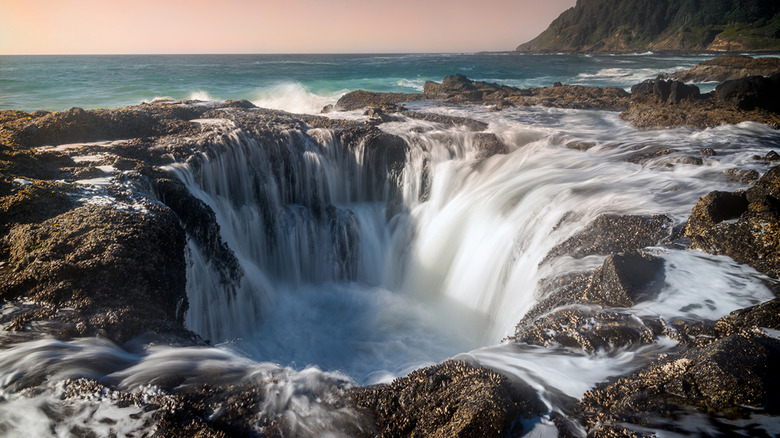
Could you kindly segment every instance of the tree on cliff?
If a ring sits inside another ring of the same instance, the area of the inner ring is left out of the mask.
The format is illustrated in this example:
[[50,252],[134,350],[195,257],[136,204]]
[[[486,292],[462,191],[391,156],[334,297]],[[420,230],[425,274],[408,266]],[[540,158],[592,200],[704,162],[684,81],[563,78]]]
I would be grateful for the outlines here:
[[780,50],[780,3],[775,0],[578,0],[575,6],[565,11],[542,33],[534,39],[519,46],[516,51],[547,52],[628,52],[644,50],[714,50],[723,51],[764,50],[773,51]]

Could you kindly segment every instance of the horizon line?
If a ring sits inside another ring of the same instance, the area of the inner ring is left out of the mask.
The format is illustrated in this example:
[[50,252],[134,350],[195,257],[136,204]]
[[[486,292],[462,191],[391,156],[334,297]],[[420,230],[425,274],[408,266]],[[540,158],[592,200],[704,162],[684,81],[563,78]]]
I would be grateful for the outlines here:
[[227,55],[260,55],[264,56],[271,55],[461,55],[484,54],[509,53],[521,53],[514,50],[481,50],[479,51],[425,52],[426,51],[414,52],[391,51],[385,52],[380,51],[374,52],[263,52],[212,52],[156,53],[133,53],[129,52],[121,53],[0,53],[0,56],[204,56]]

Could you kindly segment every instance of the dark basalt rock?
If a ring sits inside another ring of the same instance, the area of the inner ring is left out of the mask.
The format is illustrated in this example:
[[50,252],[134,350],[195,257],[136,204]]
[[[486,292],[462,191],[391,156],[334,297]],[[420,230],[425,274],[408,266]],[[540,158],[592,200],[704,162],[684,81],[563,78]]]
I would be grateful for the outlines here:
[[600,350],[609,352],[635,345],[644,345],[656,343],[659,336],[667,336],[678,341],[681,345],[692,346],[702,346],[714,341],[715,329],[714,323],[707,321],[693,321],[681,319],[668,322],[659,317],[638,317],[633,313],[612,309],[602,309],[598,306],[590,305],[570,305],[541,316],[528,323],[518,325],[515,334],[511,339],[517,342],[548,347],[562,346],[592,354]]
[[202,201],[191,194],[180,180],[173,180],[166,178],[154,180],[154,187],[158,199],[171,209],[177,216],[183,225],[187,234],[195,240],[207,259],[219,273],[224,284],[237,283],[243,275],[242,271],[234,254],[220,236],[220,228],[216,220],[215,214],[211,208]]
[[669,430],[679,428],[676,423],[689,412],[689,406],[717,416],[744,417],[761,412],[773,415],[780,413],[780,380],[774,371],[780,364],[780,341],[764,334],[758,330],[750,330],[731,335],[700,348],[695,348],[678,355],[673,355],[657,361],[628,377],[622,378],[611,384],[601,384],[584,395],[579,405],[588,429],[592,430],[602,425],[616,425],[628,423]]
[[164,117],[159,112],[161,106],[149,105],[158,111],[148,111],[145,106],[123,108],[118,110],[86,110],[76,108],[66,111],[47,114],[29,121],[13,138],[14,143],[32,146],[66,144],[66,143],[121,139],[166,135],[191,129],[191,125],[186,120],[198,117],[196,110],[185,110],[181,106],[167,105],[171,117]]
[[552,87],[529,89],[523,89],[491,83],[470,80],[465,75],[457,74],[444,78],[441,84],[429,81],[425,83],[423,94],[427,99],[444,99],[450,102],[459,103],[463,102],[470,103],[478,102],[495,105],[500,109],[510,105],[521,106],[541,105],[550,107],[583,109],[587,108],[610,109],[623,109],[628,107],[629,95],[626,91],[615,87],[600,88],[557,84]]
[[598,310],[592,306],[570,306],[540,317],[529,326],[518,326],[513,341],[548,347],[559,345],[591,353],[601,350],[607,351],[632,345],[649,344],[655,342],[655,338],[663,333],[663,330],[653,331],[661,325],[647,325],[633,315],[610,310]]
[[577,258],[595,254],[610,254],[645,248],[649,246],[659,245],[668,242],[672,232],[672,220],[664,215],[641,216],[631,215],[602,215],[597,218],[583,230],[551,250],[544,261],[563,255],[570,255]]
[[[271,413],[268,417],[260,418],[258,414],[266,408],[270,400],[278,396],[269,381],[286,378],[272,371],[265,377],[257,377],[231,380],[222,376],[206,375],[183,376],[156,378],[155,392],[138,391],[134,392],[109,386],[107,382],[100,382],[86,378],[63,381],[62,399],[68,401],[106,399],[120,407],[134,406],[147,414],[154,431],[152,436],[170,438],[192,438],[266,437],[275,438],[301,436],[301,427],[284,417],[285,411]],[[323,409],[337,411],[342,418],[331,421],[338,421],[339,432],[352,437],[373,437],[371,425],[364,424],[352,408],[346,405],[344,394],[349,385],[345,382],[326,381],[334,387],[323,396],[330,399],[317,401]],[[309,429],[303,426],[306,436],[328,435],[334,425],[312,424]],[[198,382],[183,384],[188,378]]]
[[658,147],[651,147],[647,148],[643,148],[644,150],[640,152],[635,153],[625,158],[625,161],[636,164],[641,164],[643,165],[652,160],[665,156],[673,154],[677,152],[675,149]]
[[759,179],[760,175],[757,171],[753,170],[742,170],[734,168],[735,169],[729,169],[724,172],[728,178],[730,180],[746,184],[753,183]]
[[625,161],[636,164],[672,167],[676,165],[704,165],[702,157],[681,155],[677,155],[678,151],[674,149],[655,147],[647,147],[642,151],[628,156]]
[[507,147],[495,134],[489,133],[478,133],[474,135],[472,140],[474,148],[477,152],[475,159],[484,159],[499,154],[505,154],[509,151]]
[[185,289],[184,233],[171,209],[156,206],[150,214],[122,212],[109,207],[86,206],[71,210],[39,223],[13,226],[2,243],[8,249],[7,272],[0,281],[0,297],[8,301],[24,295],[35,305],[23,314],[14,316],[11,328],[23,331],[29,322],[40,320],[55,320],[57,327],[54,334],[62,337],[100,335],[121,343],[148,330],[164,333],[185,333],[182,324],[187,305]]
[[729,336],[743,330],[755,327],[767,328],[776,330],[780,330],[780,299],[777,298],[770,301],[754,306],[733,311],[728,316],[724,317],[717,321],[716,326],[717,333],[721,337]]
[[[743,195],[738,193],[732,194],[712,193],[700,199],[694,207],[689,225],[685,228],[685,235],[691,239],[692,247],[716,254],[726,254],[741,263],[745,263],[774,278],[780,277],[780,260],[777,256],[780,251],[780,167],[774,167],[763,176]],[[735,222],[724,219],[739,217]]]
[[769,77],[757,76],[747,77],[724,82],[717,86],[714,92],[716,98],[728,104],[747,111],[755,109],[761,109],[776,113],[780,111],[780,73]]
[[685,99],[696,99],[700,98],[700,92],[698,87],[678,81],[669,81],[658,79],[651,79],[635,85],[631,87],[631,99],[632,103],[669,104],[676,104]]
[[609,307],[630,307],[639,302],[650,299],[657,295],[663,285],[664,271],[664,264],[663,259],[636,251],[631,251],[624,254],[610,255],[594,273],[590,283],[583,297],[585,301],[596,303]]
[[773,150],[769,152],[766,155],[760,159],[767,161],[773,162],[774,161],[780,161],[780,154]]
[[725,220],[734,219],[739,218],[748,208],[748,201],[745,192],[732,192],[713,191],[701,198],[694,207],[686,227],[686,234],[693,235],[697,233],[699,229],[709,228]]
[[400,137],[377,130],[369,133],[364,140],[364,153],[367,159],[363,161],[369,166],[368,171],[370,175],[384,176],[401,172],[406,162],[406,157],[409,147],[405,140]]
[[590,284],[593,272],[584,272],[561,275],[551,278],[547,278],[540,280],[538,287],[538,295],[543,298],[538,302],[527,312],[516,326],[516,333],[518,337],[521,331],[533,324],[535,320],[541,316],[552,312],[556,309],[580,304],[587,305],[583,298],[585,292]]
[[360,109],[366,107],[382,107],[388,105],[393,105],[404,102],[410,102],[422,100],[423,96],[419,94],[391,93],[380,93],[361,90],[358,90],[347,93],[338,100],[333,109],[343,111],[348,111]]
[[723,56],[702,62],[691,68],[686,70],[676,72],[670,75],[671,79],[686,82],[692,82],[696,83],[707,82],[720,82],[742,78],[748,76],[770,76],[780,72],[780,58],[772,57],[752,58],[748,56]]
[[469,118],[462,117],[442,115],[441,114],[423,113],[412,111],[402,111],[402,114],[407,117],[441,124],[447,127],[465,127],[472,131],[478,132],[486,130],[489,124]]
[[780,73],[769,78],[759,76],[742,78],[722,83],[713,92],[700,96],[698,88],[675,81],[666,81],[659,79],[646,81],[632,87],[632,98],[630,108],[621,114],[621,118],[630,121],[639,127],[651,128],[681,126],[712,127],[725,123],[734,124],[746,121],[754,121],[776,127],[780,127],[780,105]]
[[474,153],[468,157],[478,160],[485,159],[495,155],[505,154],[509,152],[508,148],[494,133],[488,133],[479,132],[464,134],[464,138],[456,140],[451,136],[434,133],[429,136],[444,144],[455,147],[456,141],[462,141],[466,143],[466,149]]
[[699,152],[701,155],[711,157],[711,156],[715,156],[717,155],[716,151],[712,148],[701,148]]
[[58,215],[72,208],[75,204],[75,198],[76,190],[64,184],[45,180],[35,180],[28,184],[20,187],[14,191],[11,185],[5,195],[0,200],[0,236],[5,235],[15,224],[26,224],[42,222]]
[[377,435],[384,437],[406,436],[411,437],[500,437],[519,432],[522,427],[517,418],[538,415],[545,410],[533,390],[527,385],[509,381],[506,377],[484,368],[477,368],[460,361],[447,361],[442,364],[414,371],[406,377],[394,380],[390,385],[355,389],[352,394],[354,404],[373,415],[379,430]]

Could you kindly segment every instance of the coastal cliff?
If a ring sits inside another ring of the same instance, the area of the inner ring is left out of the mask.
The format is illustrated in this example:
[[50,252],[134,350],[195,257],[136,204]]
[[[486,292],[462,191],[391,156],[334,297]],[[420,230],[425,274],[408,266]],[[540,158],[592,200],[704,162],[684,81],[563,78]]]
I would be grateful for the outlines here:
[[654,51],[684,51],[743,52],[780,51],[780,6],[777,2],[722,0],[713,1],[681,0],[578,0],[575,6],[565,11],[540,35],[516,48],[517,52],[566,53],[624,53]]

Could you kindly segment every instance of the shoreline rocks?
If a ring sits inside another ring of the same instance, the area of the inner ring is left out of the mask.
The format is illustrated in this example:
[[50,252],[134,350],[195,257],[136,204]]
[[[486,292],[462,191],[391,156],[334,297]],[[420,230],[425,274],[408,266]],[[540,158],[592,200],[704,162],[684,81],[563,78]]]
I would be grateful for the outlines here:
[[668,76],[671,79],[688,83],[715,82],[722,82],[730,80],[739,79],[748,76],[771,76],[780,72],[780,58],[773,57],[755,58],[747,56],[720,56],[710,60],[704,61],[689,69],[675,72]]
[[[20,308],[0,318],[5,328],[46,333],[65,339],[81,336],[105,337],[119,344],[152,330],[176,343],[192,345],[205,343],[182,325],[186,308],[184,246],[188,236],[204,247],[225,281],[234,281],[242,275],[232,252],[221,239],[213,211],[159,166],[176,161],[193,163],[217,152],[204,146],[209,134],[219,135],[216,128],[192,122],[198,118],[224,119],[258,138],[276,142],[288,131],[319,127],[332,128],[345,147],[362,147],[376,186],[400,172],[409,148],[404,141],[371,125],[257,109],[240,103],[198,107],[174,104],[148,105],[111,111],[76,111],[30,115],[5,113],[0,150],[0,273],[0,298]],[[605,256],[598,270],[548,280],[552,291],[518,325],[513,341],[552,347],[563,346],[587,353],[655,343],[661,335],[679,340],[681,353],[655,361],[632,376],[597,387],[581,400],[578,414],[594,434],[629,423],[656,425],[656,417],[689,412],[744,415],[743,405],[755,407],[764,402],[766,413],[777,414],[777,380],[763,371],[778,364],[778,342],[759,328],[777,329],[777,300],[741,310],[716,322],[638,318],[621,310],[654,295],[664,280],[664,262],[641,249],[673,243],[672,219],[663,215],[637,216],[601,216],[579,233],[552,250],[547,258]],[[414,372],[386,386],[354,389],[348,401],[374,418],[380,436],[504,436],[522,426],[518,418],[540,416],[546,411],[532,390],[497,373],[460,362],[448,362]],[[774,167],[743,193],[714,192],[695,206],[685,232],[695,248],[727,254],[777,279],[780,274],[778,237],[780,170]],[[747,106],[747,92],[701,95],[698,90],[677,82],[659,81],[640,85],[631,99],[626,92],[560,85],[543,89],[522,90],[453,76],[439,84],[426,85],[425,94],[457,103],[480,102],[495,106],[527,105],[611,108],[623,106],[681,111],[703,105]],[[185,409],[160,421],[171,430],[187,421],[186,435],[209,429],[216,437],[224,430],[248,431],[253,426],[242,422],[240,413],[261,403],[257,393],[247,388],[216,390],[204,386],[176,396]],[[76,144],[73,151],[29,149],[34,146],[107,140],[116,140],[107,161],[121,172],[126,191],[105,189],[125,206],[84,205],[82,187],[57,181],[104,175],[94,164],[73,161],[72,156],[106,149],[104,145]],[[506,152],[506,147],[481,121],[404,111],[394,100],[409,96],[364,95],[353,105],[376,104],[404,116],[421,118],[448,126],[466,126],[482,157]],[[219,422],[204,421],[228,399],[232,404]],[[764,114],[773,109],[760,102],[750,109]],[[741,351],[753,354],[751,361],[739,361]],[[754,90],[754,80],[737,83]],[[284,168],[285,156],[272,165]]]
[[344,95],[335,106],[334,109],[351,110],[366,108],[373,114],[379,114],[377,121],[387,121],[390,113],[394,111],[409,116],[409,112],[397,106],[401,102],[441,101],[448,104],[478,104],[489,105],[495,110],[511,107],[532,106],[536,105],[555,108],[590,109],[621,111],[620,117],[638,127],[651,129],[684,126],[703,128],[749,121],[761,123],[780,129],[780,81],[780,73],[770,77],[750,76],[729,80],[719,85],[713,92],[701,94],[698,87],[676,80],[653,79],[634,85],[629,93],[622,89],[613,87],[604,88],[557,84],[550,87],[524,89],[491,83],[470,80],[465,75],[457,74],[443,78],[441,83],[427,81],[422,94],[375,93],[358,90]]
[[774,167],[767,172],[750,188],[744,193],[712,192],[699,199],[693,209],[691,218],[684,231],[685,236],[690,237],[692,247],[714,254],[725,254],[739,262],[747,264],[774,278],[780,278],[780,200],[780,167]]
[[410,436],[415,437],[500,437],[517,435],[522,428],[519,417],[539,416],[546,408],[529,385],[510,381],[505,377],[488,369],[475,367],[459,361],[447,361],[441,364],[417,370],[405,377],[396,379],[389,385],[355,389],[352,393],[353,403],[371,413],[377,424],[377,436],[386,437]]

